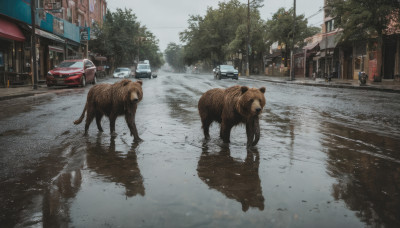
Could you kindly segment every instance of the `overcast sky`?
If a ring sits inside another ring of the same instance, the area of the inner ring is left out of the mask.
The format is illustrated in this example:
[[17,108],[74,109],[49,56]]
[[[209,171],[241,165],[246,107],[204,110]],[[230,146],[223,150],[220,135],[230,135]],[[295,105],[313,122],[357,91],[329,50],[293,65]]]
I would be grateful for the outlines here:
[[[108,7],[111,11],[115,11],[118,8],[131,8],[141,24],[146,26],[159,40],[160,51],[164,52],[169,42],[181,43],[179,39],[179,32],[183,31],[188,26],[187,21],[190,15],[199,15],[204,16],[208,6],[216,8],[221,0],[107,0]],[[271,18],[274,13],[281,7],[288,9],[293,6],[293,0],[264,0],[264,7],[260,9],[261,16],[263,20],[267,20]],[[311,16],[318,12],[323,6],[324,0],[296,0],[296,13],[299,15],[304,13],[306,18]],[[308,19],[310,25],[320,27],[323,21],[323,11]],[[239,0],[240,2],[247,3],[247,0]]]

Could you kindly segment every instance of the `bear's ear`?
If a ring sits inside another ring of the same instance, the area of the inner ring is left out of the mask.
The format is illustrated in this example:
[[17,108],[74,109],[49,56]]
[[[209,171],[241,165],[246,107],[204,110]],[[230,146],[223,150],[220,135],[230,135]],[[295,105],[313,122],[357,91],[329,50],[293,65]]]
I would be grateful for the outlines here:
[[127,80],[123,80],[123,86],[129,85],[128,84],[132,81],[125,79]]
[[241,89],[242,94],[246,92],[249,88],[246,86],[242,86]]
[[141,85],[144,83],[140,80],[137,80],[136,82]]
[[259,90],[263,93],[265,93],[266,89],[265,87],[261,87]]

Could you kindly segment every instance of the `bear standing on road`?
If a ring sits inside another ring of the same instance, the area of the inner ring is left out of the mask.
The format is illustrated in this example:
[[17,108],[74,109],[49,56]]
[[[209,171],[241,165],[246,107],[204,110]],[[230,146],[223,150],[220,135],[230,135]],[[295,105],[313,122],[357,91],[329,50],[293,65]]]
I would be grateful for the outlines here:
[[221,124],[220,136],[226,144],[230,142],[230,134],[232,127],[242,123],[246,124],[247,146],[257,145],[260,137],[259,116],[266,103],[264,95],[266,88],[262,87],[259,89],[242,86],[236,85],[238,86],[233,86],[226,89],[216,88],[208,91],[202,95],[198,103],[198,107],[205,138],[209,140],[209,126],[215,121]]
[[86,135],[92,120],[96,117],[96,123],[99,131],[103,131],[101,124],[101,118],[105,115],[110,119],[110,129],[111,133],[115,133],[115,122],[117,117],[121,115],[125,115],[125,119],[132,135],[133,135],[135,140],[140,140],[135,122],[135,116],[138,104],[142,99],[143,95],[142,86],[142,81],[138,81],[134,82],[128,79],[125,79],[113,84],[98,84],[92,87],[89,91],[84,109],[79,119],[74,121],[74,124],[80,124],[84,118],[86,111],[87,113],[85,131]]

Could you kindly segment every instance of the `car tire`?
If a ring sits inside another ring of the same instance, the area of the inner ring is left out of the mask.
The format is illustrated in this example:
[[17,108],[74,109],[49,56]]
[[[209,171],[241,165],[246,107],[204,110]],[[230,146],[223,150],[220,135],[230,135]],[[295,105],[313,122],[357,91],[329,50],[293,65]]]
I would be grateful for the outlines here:
[[86,79],[84,75],[83,75],[81,79],[81,86],[84,87],[86,86]]
[[97,82],[97,74],[95,74],[93,79],[92,83],[94,86]]

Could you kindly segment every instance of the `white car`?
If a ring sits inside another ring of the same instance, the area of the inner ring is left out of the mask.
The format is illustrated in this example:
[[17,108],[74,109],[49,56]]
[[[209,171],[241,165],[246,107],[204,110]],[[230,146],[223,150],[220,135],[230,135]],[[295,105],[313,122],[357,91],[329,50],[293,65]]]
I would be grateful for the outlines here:
[[130,69],[128,68],[116,68],[113,74],[113,77],[116,78],[127,78],[131,77],[132,73]]

